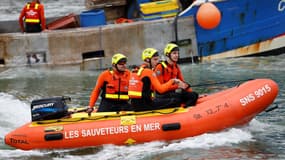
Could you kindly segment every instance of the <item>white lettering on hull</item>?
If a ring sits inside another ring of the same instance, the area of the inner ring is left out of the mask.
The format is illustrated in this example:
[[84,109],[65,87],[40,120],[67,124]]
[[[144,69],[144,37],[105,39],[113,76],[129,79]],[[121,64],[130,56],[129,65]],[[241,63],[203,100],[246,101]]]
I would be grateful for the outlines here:
[[240,98],[240,104],[243,106],[245,106],[249,104],[257,99],[262,97],[270,92],[271,92],[271,87],[267,84],[264,85],[264,86],[258,89],[252,93],[249,93],[247,96]]
[[70,139],[83,137],[87,137],[104,136],[110,135],[125,134],[132,133],[147,132],[160,130],[160,123],[156,122],[152,122],[154,123],[138,124],[136,124],[128,126],[107,127],[103,128],[84,129],[80,130],[75,130],[65,131],[64,136],[65,139]]

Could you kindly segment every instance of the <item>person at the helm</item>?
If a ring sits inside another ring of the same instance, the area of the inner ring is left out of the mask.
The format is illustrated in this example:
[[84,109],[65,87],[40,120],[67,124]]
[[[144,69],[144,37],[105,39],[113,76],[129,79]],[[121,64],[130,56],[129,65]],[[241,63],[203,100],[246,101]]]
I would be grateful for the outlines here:
[[179,87],[176,83],[178,82],[173,79],[172,79],[167,82],[163,84],[160,83],[152,69],[153,68],[154,68],[159,61],[159,55],[157,50],[153,48],[146,48],[142,53],[142,60],[144,61],[142,65],[134,70],[131,74],[129,84],[129,92],[128,94],[131,100],[132,107],[134,111],[140,111],[158,109],[166,107],[164,106],[172,107],[165,104],[156,104],[154,100],[154,90],[155,90],[162,94],[163,93],[168,91],[177,89]]
[[191,106],[195,105],[198,98],[198,93],[192,91],[191,87],[190,89],[190,84],[186,83],[183,76],[179,66],[177,63],[179,59],[179,48],[177,44],[173,43],[169,43],[165,46],[164,50],[164,54],[167,58],[166,57],[166,61],[163,61],[156,65],[155,69],[154,70],[160,82],[163,83],[167,82],[169,79],[173,79],[173,78],[181,80],[183,82],[181,85],[182,90],[171,91],[163,94],[161,94],[157,92],[157,98],[162,100],[171,97],[178,99],[176,100],[181,102],[180,103],[180,104],[184,104],[186,106]]
[[101,101],[98,109],[97,112],[120,111],[126,111],[130,110],[130,105],[128,102],[129,98],[128,93],[128,86],[130,75],[130,71],[128,70],[126,65],[127,61],[127,57],[120,53],[118,53],[112,56],[112,66],[111,68],[104,71],[100,74],[97,80],[96,86],[94,88],[91,94],[89,103],[89,107],[87,110],[88,113],[91,113],[100,93],[101,93]]

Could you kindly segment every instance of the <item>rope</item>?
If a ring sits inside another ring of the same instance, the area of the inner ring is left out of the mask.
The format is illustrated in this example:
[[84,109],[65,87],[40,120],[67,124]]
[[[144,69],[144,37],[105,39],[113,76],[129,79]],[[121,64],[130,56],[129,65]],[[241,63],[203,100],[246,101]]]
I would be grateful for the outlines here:
[[102,119],[113,118],[117,118],[123,116],[131,116],[136,115],[136,116],[149,114],[153,114],[157,113],[162,115],[174,113],[178,111],[180,109],[178,108],[172,108],[174,109],[168,112],[164,112],[156,110],[147,111],[143,112],[136,112],[132,113],[124,114],[117,113],[116,115],[106,115],[95,117],[90,117],[86,118],[84,117],[76,119],[58,119],[51,121],[39,121],[35,123],[37,124],[48,124],[64,122],[77,122],[87,120],[92,120],[94,121]]

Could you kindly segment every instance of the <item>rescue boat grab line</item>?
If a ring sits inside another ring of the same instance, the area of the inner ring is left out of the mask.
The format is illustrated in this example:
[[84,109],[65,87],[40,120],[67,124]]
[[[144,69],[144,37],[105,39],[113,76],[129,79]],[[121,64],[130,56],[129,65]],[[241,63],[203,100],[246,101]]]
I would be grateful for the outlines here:
[[[195,87],[206,86],[211,85],[222,84],[231,83],[242,82],[251,80],[255,80],[253,79],[245,79],[243,80],[238,80],[226,81],[211,83],[207,83],[201,84],[191,85],[191,87]],[[239,86],[239,85],[240,84],[236,85]]]
[[173,108],[173,110],[168,112],[163,112],[155,110],[143,112],[137,112],[124,114],[108,115],[92,117],[84,118],[86,117],[77,118],[73,119],[75,120],[59,119],[44,121],[38,121],[34,123],[38,124],[49,124],[63,122],[77,122],[87,120],[97,120],[109,118],[115,118],[123,116],[127,116],[142,115],[157,113],[162,115],[167,114],[169,114],[177,112],[179,110],[179,106],[178,108]]

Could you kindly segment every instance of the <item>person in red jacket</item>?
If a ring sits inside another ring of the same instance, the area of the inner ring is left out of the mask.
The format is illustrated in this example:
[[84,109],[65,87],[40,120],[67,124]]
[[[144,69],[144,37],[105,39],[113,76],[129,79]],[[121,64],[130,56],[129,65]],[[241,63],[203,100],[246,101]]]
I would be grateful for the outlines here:
[[162,84],[160,83],[152,69],[156,66],[159,61],[159,55],[157,50],[153,48],[146,48],[142,53],[142,59],[144,62],[141,66],[134,69],[131,74],[129,82],[129,89],[128,94],[131,100],[132,109],[135,111],[141,111],[159,109],[167,107],[172,107],[174,106],[170,106],[169,101],[164,102],[155,103],[154,98],[154,92],[155,90],[161,94],[168,91],[174,90],[178,88],[178,87],[177,83],[180,82],[174,79],[171,79],[166,82]]
[[112,56],[112,68],[106,70],[101,73],[98,78],[97,81],[96,85],[93,90],[90,97],[89,106],[87,110],[88,113],[91,113],[100,93],[101,93],[101,101],[98,109],[97,112],[106,112],[123,111],[127,111],[131,109],[129,104],[128,102],[129,98],[128,93],[128,87],[130,75],[130,71],[127,69],[126,65],[127,61],[127,57],[120,53],[118,53]]
[[175,98],[182,104],[186,106],[194,106],[196,103],[199,96],[198,93],[194,92],[190,87],[190,84],[186,83],[183,76],[179,66],[177,63],[179,58],[179,46],[173,43],[168,43],[170,44],[167,44],[164,50],[164,53],[168,60],[160,62],[158,65],[157,64],[154,70],[157,76],[157,77],[161,83],[164,83],[171,79],[175,78],[181,80],[182,82],[182,89],[180,89],[173,91],[168,92],[163,94],[157,93],[157,100],[159,100],[164,101],[162,100],[167,99],[170,97]]
[[19,19],[20,28],[22,32],[32,33],[39,32],[40,32],[46,29],[46,24],[44,12],[44,7],[40,2],[40,0],[32,0],[32,2],[28,2],[23,8],[20,14]]

